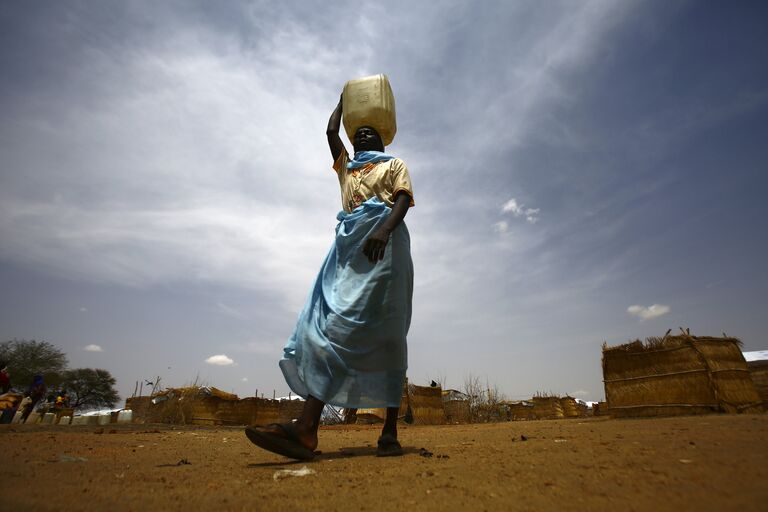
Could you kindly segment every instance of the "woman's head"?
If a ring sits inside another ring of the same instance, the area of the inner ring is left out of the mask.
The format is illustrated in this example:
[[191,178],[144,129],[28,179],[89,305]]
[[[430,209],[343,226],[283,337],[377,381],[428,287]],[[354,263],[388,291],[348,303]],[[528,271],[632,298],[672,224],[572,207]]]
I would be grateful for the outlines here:
[[353,144],[355,152],[364,151],[384,151],[384,145],[378,132],[373,128],[369,126],[362,126],[356,130],[354,137]]

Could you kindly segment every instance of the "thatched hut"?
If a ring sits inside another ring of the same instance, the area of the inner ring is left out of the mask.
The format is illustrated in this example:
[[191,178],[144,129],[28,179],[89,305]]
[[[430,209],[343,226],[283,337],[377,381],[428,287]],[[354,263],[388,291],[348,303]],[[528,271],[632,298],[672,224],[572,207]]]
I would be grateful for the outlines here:
[[[406,381],[403,390],[398,416],[404,418],[410,406],[414,424],[443,424],[447,421],[442,397],[442,390],[440,386],[431,386],[427,387],[411,384]],[[356,422],[365,424],[383,422],[386,417],[386,408],[359,408],[356,413]]]
[[719,412],[761,412],[760,400],[741,352],[741,341],[731,337],[696,337],[684,331],[681,335],[647,339],[645,343],[637,341],[614,347],[603,346],[602,364],[608,414],[615,417],[674,415]]
[[469,423],[471,419],[470,403],[466,400],[450,400],[443,402],[443,405],[445,417],[445,422],[451,424]]
[[572,397],[568,396],[560,397],[560,402],[564,417],[567,418],[573,418],[585,416],[587,415],[586,410],[586,405],[582,404]]
[[400,407],[400,415],[405,415],[409,406],[410,406],[414,420],[414,424],[444,424],[446,420],[444,406],[442,398],[442,388],[439,386],[419,386],[408,383],[406,385],[407,392],[402,401]]
[[468,423],[471,421],[471,415],[469,398],[466,394],[454,389],[442,390],[442,398],[446,424],[447,423],[451,424]]
[[530,420],[535,419],[534,410],[534,406],[532,403],[524,401],[509,401],[504,403],[508,409],[508,418],[513,421]]
[[534,419],[561,419],[565,417],[559,397],[555,396],[534,396],[531,400],[533,407],[533,415]]

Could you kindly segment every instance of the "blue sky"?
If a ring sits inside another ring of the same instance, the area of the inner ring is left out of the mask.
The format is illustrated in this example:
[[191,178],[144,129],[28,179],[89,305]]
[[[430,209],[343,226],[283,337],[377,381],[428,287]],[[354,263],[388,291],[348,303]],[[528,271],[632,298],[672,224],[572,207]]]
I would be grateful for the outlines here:
[[[766,8],[762,2],[394,2],[387,6],[365,2],[74,2],[0,3],[0,287],[0,338],[44,339],[67,351],[72,366],[103,367],[116,375],[122,396],[130,395],[137,380],[159,376],[169,387],[200,380],[244,396],[258,392],[288,394],[276,363],[332,238],[340,197],[323,131],[345,80],[381,72],[389,75],[397,102],[398,134],[388,151],[405,159],[413,178],[416,206],[408,215],[415,269],[414,317],[409,338],[409,376],[414,383],[442,376],[450,387],[461,388],[468,373],[482,377],[514,399],[545,390],[595,400],[603,397],[599,347],[687,326],[696,334],[740,336],[748,351],[767,348],[766,189],[768,82]],[[214,355],[226,355],[231,364],[206,363]]]

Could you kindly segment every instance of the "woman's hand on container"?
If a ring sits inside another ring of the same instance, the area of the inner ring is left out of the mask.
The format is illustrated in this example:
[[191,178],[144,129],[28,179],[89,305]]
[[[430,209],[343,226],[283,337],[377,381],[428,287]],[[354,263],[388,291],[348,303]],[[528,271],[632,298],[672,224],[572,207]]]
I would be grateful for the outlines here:
[[389,240],[390,233],[387,229],[380,228],[371,235],[366,241],[363,248],[363,252],[368,258],[370,262],[375,263],[382,260],[384,257],[386,246]]

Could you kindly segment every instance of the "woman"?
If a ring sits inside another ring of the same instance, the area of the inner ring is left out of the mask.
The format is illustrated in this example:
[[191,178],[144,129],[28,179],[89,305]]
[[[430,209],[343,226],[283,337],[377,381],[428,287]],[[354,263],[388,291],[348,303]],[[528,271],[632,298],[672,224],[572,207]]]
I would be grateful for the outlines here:
[[253,443],[267,450],[299,460],[311,460],[318,443],[317,432],[325,403],[346,408],[387,407],[386,420],[378,443],[377,456],[400,456],[403,452],[397,437],[397,418],[407,366],[406,336],[410,325],[413,278],[409,234],[403,220],[410,206],[414,205],[410,175],[403,161],[385,153],[381,137],[373,127],[364,126],[357,129],[354,136],[354,157],[351,161],[339,135],[342,112],[341,98],[328,123],[327,136],[341,190],[343,211],[339,213],[335,241],[325,260],[293,334],[286,345],[280,367],[291,389],[306,399],[302,414],[295,423],[247,427],[246,434]]
[[45,397],[47,389],[44,383],[43,375],[34,375],[32,383],[27,391],[26,396],[30,398],[30,402],[25,406],[20,422],[25,423],[30,415],[34,410],[39,401]]

